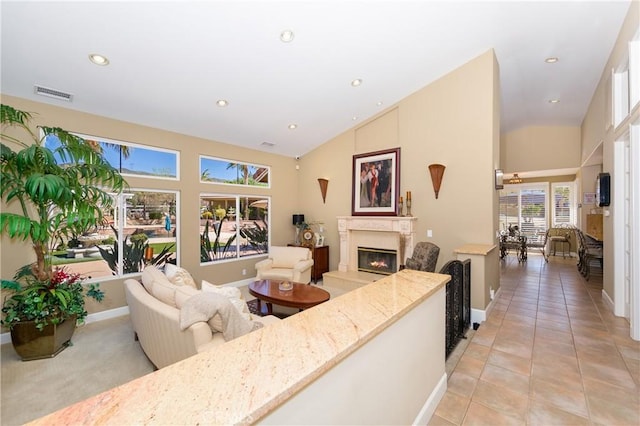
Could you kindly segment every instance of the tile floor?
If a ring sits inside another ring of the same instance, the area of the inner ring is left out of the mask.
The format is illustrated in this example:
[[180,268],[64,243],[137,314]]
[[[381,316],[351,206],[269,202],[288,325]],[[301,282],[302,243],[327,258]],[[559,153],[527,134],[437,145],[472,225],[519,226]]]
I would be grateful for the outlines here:
[[448,361],[448,389],[430,421],[429,425],[640,425],[640,343],[629,338],[629,321],[614,316],[604,303],[602,297],[602,275],[593,274],[588,283],[577,271],[575,258],[551,257],[547,264],[541,256],[531,255],[525,264],[519,264],[512,255],[506,258],[501,267],[501,288],[490,315],[470,337],[462,349],[453,352]]

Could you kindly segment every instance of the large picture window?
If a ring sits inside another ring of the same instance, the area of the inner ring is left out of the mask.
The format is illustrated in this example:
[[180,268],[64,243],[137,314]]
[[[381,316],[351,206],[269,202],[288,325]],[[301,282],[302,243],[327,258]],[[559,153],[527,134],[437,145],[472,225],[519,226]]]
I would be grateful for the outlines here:
[[205,263],[237,259],[267,253],[269,245],[269,199],[264,197],[222,194],[202,194],[200,198],[200,246],[201,262]]
[[[105,159],[124,176],[131,176],[153,178],[171,179],[176,180],[179,178],[179,152],[154,147],[149,147],[118,141],[79,134],[76,135],[96,145],[101,151]],[[46,146],[51,149],[55,149],[60,143],[56,136],[50,134],[45,141]],[[57,158],[58,162],[63,162],[63,159]]]
[[140,190],[133,190],[114,197],[113,207],[103,210],[103,223],[95,229],[79,229],[73,235],[59,235],[51,250],[52,264],[65,265],[70,272],[79,273],[96,281],[110,277],[120,277],[140,273],[147,265],[151,264],[161,267],[167,262],[178,263],[178,246],[177,242],[178,228],[177,212],[179,208],[178,193],[174,191]]
[[268,188],[270,185],[270,168],[267,166],[236,162],[232,160],[201,156],[200,159],[200,170],[201,182],[230,185],[237,185]]

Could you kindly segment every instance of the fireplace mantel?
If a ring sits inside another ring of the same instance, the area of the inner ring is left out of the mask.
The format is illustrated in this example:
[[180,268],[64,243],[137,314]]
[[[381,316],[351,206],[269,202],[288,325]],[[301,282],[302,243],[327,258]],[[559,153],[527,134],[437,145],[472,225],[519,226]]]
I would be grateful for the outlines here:
[[337,216],[340,241],[340,259],[338,270],[342,272],[357,271],[357,248],[360,243],[369,246],[397,250],[398,255],[397,264],[402,266],[406,258],[412,255],[416,236],[415,231],[416,217],[378,216]]

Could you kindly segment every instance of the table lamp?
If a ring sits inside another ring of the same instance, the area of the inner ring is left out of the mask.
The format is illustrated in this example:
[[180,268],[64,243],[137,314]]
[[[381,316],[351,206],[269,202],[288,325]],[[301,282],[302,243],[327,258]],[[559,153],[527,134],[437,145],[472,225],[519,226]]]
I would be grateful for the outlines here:
[[299,244],[299,239],[300,225],[304,223],[305,219],[304,218],[304,214],[293,214],[292,217],[292,223],[296,228],[295,238],[294,242],[295,244]]

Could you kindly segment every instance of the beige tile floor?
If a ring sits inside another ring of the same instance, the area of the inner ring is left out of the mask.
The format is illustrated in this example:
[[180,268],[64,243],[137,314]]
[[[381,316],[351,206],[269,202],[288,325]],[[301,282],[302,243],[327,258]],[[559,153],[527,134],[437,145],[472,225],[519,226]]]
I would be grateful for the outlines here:
[[454,351],[447,362],[448,388],[429,425],[640,425],[640,343],[629,338],[629,321],[614,316],[604,303],[602,296],[602,275],[594,274],[588,283],[577,271],[575,258],[551,257],[547,264],[541,256],[530,255],[526,264],[520,264],[510,255],[501,264],[501,288],[489,317],[459,350]]

